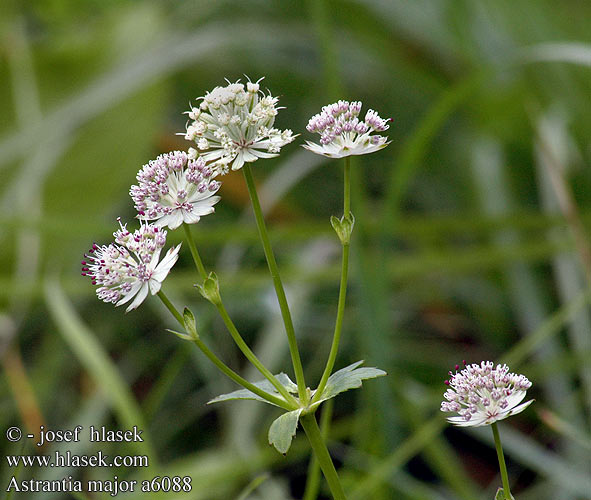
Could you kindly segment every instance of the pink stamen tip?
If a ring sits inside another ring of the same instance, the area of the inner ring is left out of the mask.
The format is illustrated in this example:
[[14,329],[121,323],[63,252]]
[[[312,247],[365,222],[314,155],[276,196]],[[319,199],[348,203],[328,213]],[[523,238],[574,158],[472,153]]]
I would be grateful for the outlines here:
[[450,383],[449,380],[445,380],[444,382],[446,386],[447,384],[449,387]]
[[455,370],[458,370],[459,369],[459,365],[456,364],[455,366]]

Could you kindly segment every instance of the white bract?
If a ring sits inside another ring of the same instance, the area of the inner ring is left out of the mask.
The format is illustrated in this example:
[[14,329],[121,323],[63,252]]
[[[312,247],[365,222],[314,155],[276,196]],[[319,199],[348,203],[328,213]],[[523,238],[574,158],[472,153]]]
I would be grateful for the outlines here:
[[82,263],[82,275],[90,277],[93,285],[98,285],[96,292],[100,300],[120,306],[134,299],[132,303],[127,307],[126,312],[136,308],[144,301],[150,291],[152,295],[159,293],[162,283],[177,260],[179,250],[181,245],[169,249],[164,258],[159,262],[160,253],[166,242],[166,231],[151,224],[144,224],[132,234],[119,222],[121,228],[114,233],[115,242],[108,245],[99,246],[94,243]]
[[188,123],[185,138],[196,143],[198,149],[190,148],[189,155],[194,158],[199,154],[207,162],[211,162],[221,174],[227,173],[230,165],[233,170],[238,170],[247,162],[253,162],[260,158],[269,158],[277,156],[283,146],[293,141],[295,137],[290,130],[279,130],[272,127],[279,108],[275,106],[279,100],[271,95],[264,95],[259,89],[259,82],[247,82],[246,87],[241,82],[231,83],[224,87],[216,87],[202,98],[199,107],[194,107],[186,113],[192,121]]
[[167,226],[171,229],[175,229],[183,223],[191,224],[199,222],[200,217],[214,212],[213,206],[220,200],[220,196],[214,196],[221,186],[220,182],[213,180],[216,174],[212,168],[208,166],[203,158],[189,159],[185,152],[175,151],[160,156],[143,166],[137,175],[138,185],[131,186],[130,194],[135,204],[139,219],[154,221],[155,226],[162,227]]
[[389,144],[386,137],[379,135],[372,135],[372,132],[381,132],[387,130],[390,119],[381,119],[376,112],[370,109],[366,114],[364,121],[359,120],[358,116],[362,106],[361,102],[350,102],[341,100],[336,103],[324,106],[321,113],[313,116],[306,127],[309,132],[321,134],[320,144],[307,141],[303,147],[317,154],[332,158],[340,158],[352,155],[359,155],[368,154],[384,148]]
[[[441,411],[458,413],[458,416],[448,417],[448,421],[458,426],[479,426],[488,425],[523,411],[533,400],[520,404],[532,384],[524,375],[511,373],[506,365],[499,364],[495,367],[491,361],[482,361],[480,365],[476,364],[469,365],[459,372],[454,373],[450,372],[451,378],[445,382],[450,387],[444,394],[446,401],[441,403]],[[456,370],[460,367],[456,365]]]

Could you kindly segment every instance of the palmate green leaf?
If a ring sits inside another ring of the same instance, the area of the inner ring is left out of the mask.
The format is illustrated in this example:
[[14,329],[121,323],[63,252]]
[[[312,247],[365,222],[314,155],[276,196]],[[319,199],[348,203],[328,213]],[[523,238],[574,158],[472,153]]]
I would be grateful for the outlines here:
[[285,455],[290,448],[292,440],[296,433],[297,425],[303,408],[298,408],[300,409],[285,413],[273,421],[269,429],[268,436],[269,444],[273,446],[281,453]]
[[[232,400],[254,400],[277,406],[255,394],[247,389],[241,389],[236,391],[218,396],[207,403],[208,404]],[[286,388],[287,391],[294,394],[297,393],[297,385],[284,373],[280,373],[275,376],[281,385]],[[276,397],[283,399],[283,398],[276,389],[267,379],[254,383],[255,386]]]
[[333,398],[339,394],[350,389],[361,388],[363,380],[375,378],[387,375],[385,371],[375,368],[369,367],[357,368],[365,361],[361,360],[333,373],[329,378],[326,385],[321,398],[317,402],[317,404],[327,400]]

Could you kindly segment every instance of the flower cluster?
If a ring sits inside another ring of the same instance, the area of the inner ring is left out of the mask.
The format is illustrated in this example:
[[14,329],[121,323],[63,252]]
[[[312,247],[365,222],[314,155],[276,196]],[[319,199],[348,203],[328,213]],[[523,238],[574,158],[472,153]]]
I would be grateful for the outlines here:
[[472,363],[459,372],[456,364],[456,373],[450,372],[451,378],[445,382],[450,387],[444,394],[446,401],[441,403],[441,412],[456,412],[460,416],[448,417],[448,421],[458,426],[481,426],[490,424],[522,411],[534,401],[532,400],[520,405],[532,383],[523,375],[510,373],[507,365],[495,365],[490,361],[483,361],[480,365]]
[[389,143],[386,137],[379,135],[372,135],[372,132],[383,132],[389,128],[388,119],[382,119],[375,111],[370,109],[366,114],[364,121],[360,121],[358,117],[362,107],[362,102],[350,102],[341,100],[337,102],[323,107],[322,112],[312,117],[307,126],[308,132],[321,134],[320,145],[307,141],[303,147],[317,154],[333,158],[340,158],[352,155],[359,155],[371,153],[386,147]]
[[145,300],[149,290],[154,296],[160,289],[163,281],[177,260],[179,250],[181,245],[169,249],[164,258],[159,262],[160,253],[166,242],[166,231],[151,224],[142,224],[139,230],[131,234],[119,220],[120,228],[114,234],[115,242],[108,245],[99,246],[94,243],[82,262],[82,275],[90,277],[93,285],[98,285],[96,292],[99,299],[119,306],[128,302],[135,297],[134,301],[127,307],[126,312],[136,308]]
[[238,170],[247,162],[253,162],[260,158],[268,158],[277,156],[283,146],[293,141],[295,137],[290,129],[282,131],[272,127],[278,110],[276,106],[278,99],[270,95],[264,95],[259,89],[259,82],[249,82],[245,86],[241,82],[231,83],[224,87],[217,87],[200,99],[200,107],[194,107],[187,113],[192,121],[187,127],[185,138],[196,143],[197,150],[192,148],[188,151],[193,158],[199,154],[205,161],[213,163],[220,173],[226,174],[230,163],[232,170]]
[[220,200],[220,196],[214,196],[221,186],[220,182],[213,180],[215,174],[202,157],[190,160],[185,152],[176,151],[161,155],[144,166],[137,175],[138,185],[131,186],[130,193],[135,205],[140,220],[154,220],[156,226],[162,227],[167,226],[171,229],[176,229],[184,222],[190,224],[198,222],[200,217],[214,212],[213,206]]
[[[160,155],[143,166],[136,176],[137,184],[131,186],[129,193],[134,203],[141,224],[140,229],[132,233],[120,222],[120,229],[114,233],[115,242],[105,246],[93,245],[82,264],[82,274],[91,278],[100,299],[118,306],[132,301],[126,311],[139,307],[150,291],[154,295],[160,290],[162,282],[178,258],[179,246],[170,249],[160,263],[160,253],[166,241],[165,227],[174,230],[184,223],[189,224],[196,223],[203,216],[214,212],[214,206],[221,198],[216,195],[222,183],[214,179],[219,175],[242,168],[245,163],[277,156],[281,148],[296,139],[291,130],[281,130],[274,128],[275,117],[281,108],[277,106],[278,99],[260,91],[259,81],[253,82],[249,80],[245,85],[239,81],[215,88],[198,99],[201,103],[187,112],[191,121],[187,125],[185,139],[196,142],[196,148],[189,148],[189,152],[175,151]],[[313,117],[308,124],[308,131],[321,133],[321,146],[308,142],[306,147],[314,152],[333,157],[370,153],[388,145],[387,138],[371,133],[388,129],[388,120],[381,119],[375,111],[369,110],[363,122],[358,120],[361,102],[340,101],[323,108],[322,113]]]

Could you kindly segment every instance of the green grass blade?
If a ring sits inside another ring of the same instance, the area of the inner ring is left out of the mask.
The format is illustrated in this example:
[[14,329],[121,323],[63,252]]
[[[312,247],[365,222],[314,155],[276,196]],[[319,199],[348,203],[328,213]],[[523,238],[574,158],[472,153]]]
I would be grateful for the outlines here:
[[139,453],[148,455],[151,462],[156,462],[156,456],[141,410],[117,368],[93,333],[81,320],[55,277],[48,277],[45,284],[45,298],[48,309],[63,338],[70,347],[83,367],[91,376],[112,406],[119,419],[120,424],[129,430],[135,426],[143,430],[142,438],[145,442],[131,443]]

